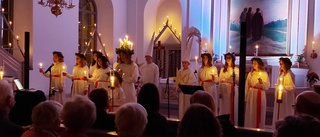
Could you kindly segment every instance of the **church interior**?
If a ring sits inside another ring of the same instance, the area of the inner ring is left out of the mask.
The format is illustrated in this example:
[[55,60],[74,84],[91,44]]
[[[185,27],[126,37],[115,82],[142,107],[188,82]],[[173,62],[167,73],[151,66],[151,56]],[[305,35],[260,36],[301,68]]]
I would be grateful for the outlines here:
[[[203,64],[202,56],[203,50],[211,55],[212,65],[216,67],[218,72],[223,68],[226,61],[224,54],[229,53],[235,53],[235,66],[239,68],[243,65],[239,62],[245,63],[240,71],[245,71],[245,76],[253,70],[252,58],[260,58],[264,63],[264,69],[270,81],[270,87],[265,91],[266,101],[265,128],[245,128],[241,122],[237,127],[244,136],[269,136],[274,133],[273,122],[275,101],[275,95],[278,88],[277,82],[281,72],[279,57],[289,58],[292,63],[291,71],[295,75],[292,79],[295,86],[295,96],[304,91],[312,91],[318,86],[319,82],[310,82],[307,78],[312,72],[316,75],[320,73],[317,55],[320,50],[320,24],[320,0],[270,0],[266,1],[260,0],[1,0],[1,12],[0,23],[2,28],[0,36],[0,66],[1,78],[6,79],[17,89],[13,79],[19,79],[25,89],[34,89],[43,91],[48,100],[50,87],[50,79],[45,77],[39,72],[39,68],[48,69],[52,63],[52,51],[60,51],[64,57],[64,63],[68,66],[65,71],[72,73],[76,58],[75,53],[81,53],[85,55],[88,66],[92,63],[94,51],[98,51],[108,58],[110,69],[117,61],[116,48],[120,48],[124,38],[131,42],[131,48],[134,52],[130,59],[139,67],[147,63],[145,56],[152,44],[151,56],[153,61],[159,68],[159,83],[160,113],[170,120],[171,127],[170,131],[176,132],[177,122],[183,118],[179,116],[179,94],[174,87],[175,83],[174,78],[178,74],[178,70],[183,68],[182,63],[185,54],[190,49],[189,68],[193,71],[194,81],[192,85],[197,85],[197,72]],[[72,79],[65,79],[65,93],[68,101],[70,96],[73,83]],[[248,9],[252,10],[252,21],[248,21]],[[57,7],[54,3],[47,4],[51,1],[56,2],[65,2]],[[241,34],[243,22],[246,34]],[[255,20],[255,13],[259,13],[260,18]],[[245,45],[240,41],[244,37]],[[107,133],[102,136],[114,136]],[[90,131],[93,137],[95,131]],[[97,131],[98,135],[104,133]],[[242,53],[245,46],[245,54]],[[260,131],[264,133],[255,133]],[[258,28],[253,24],[257,24]]]

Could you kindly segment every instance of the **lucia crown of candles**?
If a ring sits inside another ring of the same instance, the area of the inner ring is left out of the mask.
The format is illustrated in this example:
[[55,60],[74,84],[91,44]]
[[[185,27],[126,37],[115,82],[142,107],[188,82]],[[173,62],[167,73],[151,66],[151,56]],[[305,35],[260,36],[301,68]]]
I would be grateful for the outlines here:
[[120,43],[120,47],[118,48],[116,48],[116,54],[124,53],[127,54],[132,55],[134,54],[134,50],[131,48],[133,48],[133,44],[132,42],[128,40],[128,36],[126,34],[126,38],[122,40],[123,39],[119,39]]

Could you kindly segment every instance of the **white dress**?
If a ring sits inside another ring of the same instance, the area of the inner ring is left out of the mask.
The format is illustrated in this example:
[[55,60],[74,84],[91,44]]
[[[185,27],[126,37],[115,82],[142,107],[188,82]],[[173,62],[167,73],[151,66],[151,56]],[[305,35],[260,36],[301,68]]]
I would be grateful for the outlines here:
[[110,82],[109,78],[110,77],[106,74],[110,72],[110,69],[109,68],[105,68],[105,69],[100,68],[98,69],[97,69],[93,72],[92,77],[93,78],[89,78],[90,82],[93,82],[94,84],[94,89],[101,88],[109,89],[108,88],[109,84],[110,86],[109,80]]
[[[88,94],[85,92],[88,91],[88,84],[86,80],[84,80],[84,77],[88,77],[88,68],[87,66],[81,67],[78,65],[73,68],[73,70],[72,75],[67,74],[66,76],[69,78],[70,78],[74,81],[73,82],[71,90],[71,95],[72,99],[75,95],[84,95]],[[85,76],[84,71],[86,71],[86,75]]]
[[[185,70],[181,69],[178,71],[177,78],[179,78],[180,79],[176,81],[179,82],[176,84],[183,85],[193,85],[194,79],[193,70],[192,70],[189,68]],[[182,119],[185,112],[190,105],[190,99],[192,95],[184,94],[180,91],[179,96],[179,117],[180,121]]]
[[[282,94],[282,103],[278,104],[277,102],[278,96],[278,87],[275,91],[275,95],[273,119],[273,128],[275,127],[275,123],[279,120],[283,120],[286,116],[293,115],[294,115],[294,110],[291,106],[295,104],[295,97],[294,92],[295,86],[293,81],[294,75],[290,69],[285,75],[283,74],[280,75],[277,80],[277,87],[280,85],[280,83],[283,87]],[[280,105],[279,118],[278,115],[278,105]],[[280,79],[280,78],[282,78],[281,82]]]
[[[89,72],[89,77],[87,78],[91,78],[94,72],[97,68],[97,63],[96,61],[95,65],[90,65]],[[88,94],[89,95],[91,91],[95,89],[94,83],[90,82],[88,84],[89,87],[87,88],[89,89]]]
[[[121,86],[117,87],[116,86],[114,90],[112,95],[112,91],[110,87],[108,90],[108,92],[109,98],[112,100],[108,103],[110,104],[109,107],[109,112],[116,112],[116,111],[120,106],[124,104],[125,100],[126,99],[125,94]],[[113,103],[112,105],[112,101],[113,99]],[[114,99],[113,97],[114,95]]]
[[146,84],[147,83],[152,83],[156,85],[156,87],[159,87],[159,70],[158,66],[154,63],[149,63],[151,64],[146,63],[144,64],[140,67],[141,76],[140,79],[142,85]]
[[233,83],[233,70],[232,68],[228,68],[226,72],[223,72],[225,68],[221,69],[219,79],[220,80],[219,85],[219,94],[223,97],[219,98],[219,115],[230,114],[230,119],[231,123],[234,123],[234,125],[237,125],[238,119],[238,87],[236,84],[238,83],[239,79],[239,70],[236,66],[234,69],[235,75],[235,83]]
[[[266,97],[265,90],[268,90],[270,86],[270,82],[268,76],[268,74],[264,71],[261,72],[261,76],[260,77],[259,72],[253,71],[255,72],[250,72],[247,77],[245,88],[245,100],[246,104],[245,109],[246,107],[245,114],[245,127],[260,128],[264,128],[265,126],[266,112]],[[263,83],[261,85],[259,82],[258,78],[261,78]]]
[[[62,72],[67,70],[67,68],[66,64],[62,62],[63,63],[54,63],[53,67],[51,69],[51,87],[52,87],[59,90],[60,91],[55,92],[54,95],[51,96],[51,99],[60,103],[63,105],[64,104],[65,96],[65,78],[62,74]],[[49,78],[50,77],[50,73],[48,72],[44,74],[44,75]],[[64,70],[63,68],[64,65]]]
[[133,62],[130,64],[126,64],[122,63],[117,65],[116,69],[121,71],[122,69],[123,74],[122,79],[123,77],[122,87],[124,91],[126,99],[125,103],[132,102],[137,102],[137,99],[136,90],[134,86],[135,82],[137,82],[138,77],[139,73],[138,70],[138,66]]
[[[215,105],[218,106],[219,102],[218,103],[218,98],[216,86],[215,84],[219,82],[219,76],[218,78],[217,68],[214,66],[210,66],[212,67],[202,67],[198,70],[197,77],[198,85],[202,86],[206,92],[212,95]],[[217,114],[217,108],[219,107],[216,107],[215,114]],[[214,80],[212,80],[212,75],[214,76]]]

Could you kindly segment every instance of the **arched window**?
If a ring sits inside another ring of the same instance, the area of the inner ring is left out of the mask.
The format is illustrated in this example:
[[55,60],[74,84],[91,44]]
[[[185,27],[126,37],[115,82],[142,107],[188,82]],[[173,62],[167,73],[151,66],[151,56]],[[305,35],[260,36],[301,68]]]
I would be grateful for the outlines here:
[[[96,50],[96,45],[97,41],[96,37],[92,37],[92,35],[94,32],[97,20],[96,6],[94,0],[79,0],[79,45],[78,49],[79,53],[84,53],[87,48],[86,56],[87,58],[87,62],[90,63],[92,59],[91,52]],[[89,48],[86,47],[89,45]]]
[[[1,3],[1,9],[3,9],[3,12],[0,14],[3,14],[3,16],[0,16],[0,24],[2,29],[1,30],[0,36],[1,36],[0,42],[4,49],[5,49],[12,54],[13,54],[12,46],[13,40],[13,36],[11,31],[12,30],[13,30],[13,24],[12,26],[13,18],[13,0],[2,0]],[[9,25],[8,27],[9,23],[10,25],[11,29],[10,31]],[[4,16],[5,18],[5,19],[3,18]]]

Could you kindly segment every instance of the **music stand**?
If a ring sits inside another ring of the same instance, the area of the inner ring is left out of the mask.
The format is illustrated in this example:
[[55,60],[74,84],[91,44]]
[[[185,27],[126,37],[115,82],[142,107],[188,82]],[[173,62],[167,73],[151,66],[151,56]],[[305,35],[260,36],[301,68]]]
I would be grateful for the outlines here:
[[193,93],[199,90],[203,90],[204,91],[203,87],[201,86],[187,85],[179,85],[179,87],[183,93],[183,94],[187,94],[192,95],[195,94]]

